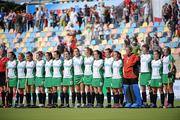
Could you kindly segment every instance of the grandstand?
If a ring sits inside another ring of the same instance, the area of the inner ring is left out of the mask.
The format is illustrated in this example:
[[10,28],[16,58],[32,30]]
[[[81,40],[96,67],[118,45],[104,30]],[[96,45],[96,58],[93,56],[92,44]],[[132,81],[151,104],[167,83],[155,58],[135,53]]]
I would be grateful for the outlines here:
[[[126,53],[125,52],[123,48],[124,44],[124,40],[127,34],[131,38],[135,34],[139,35],[138,36],[138,40],[139,42],[145,38],[149,32],[152,37],[153,37],[154,33],[157,32],[157,34],[160,39],[160,46],[162,47],[166,46],[170,47],[174,56],[176,60],[177,72],[178,70],[176,77],[179,78],[180,76],[180,56],[179,58],[180,50],[180,40],[177,36],[170,41],[168,37],[169,31],[168,27],[161,22],[152,22],[148,24],[145,22],[140,26],[139,27],[134,23],[127,23],[121,22],[116,28],[112,28],[109,34],[107,35],[113,35],[117,37],[113,40],[112,39],[106,40],[100,40],[96,39],[91,40],[91,44],[89,46],[94,49],[97,49],[102,50],[105,48],[110,47],[114,49],[115,50],[121,51],[122,54]],[[12,30],[3,32],[3,30],[0,30],[0,40],[6,43],[7,47],[11,49],[15,52],[17,53],[30,51],[35,52],[39,50],[41,50],[44,52],[49,51],[53,51],[57,45],[58,43],[58,36],[65,36],[67,32],[60,27],[47,27],[42,31],[37,33],[37,29],[32,29],[32,28],[27,32],[25,32],[21,34],[17,34]],[[82,34],[77,34],[76,37],[78,46],[82,51],[85,46],[83,45],[85,37],[86,36],[80,35]],[[83,32],[84,28],[82,25],[81,29]],[[75,27],[77,30],[78,31],[78,27]]]

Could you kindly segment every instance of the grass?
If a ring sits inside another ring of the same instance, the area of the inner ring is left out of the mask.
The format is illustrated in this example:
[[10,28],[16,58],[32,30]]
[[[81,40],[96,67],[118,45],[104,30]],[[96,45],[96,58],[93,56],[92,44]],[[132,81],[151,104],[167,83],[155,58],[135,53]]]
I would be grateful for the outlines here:
[[[145,109],[128,109],[124,108],[118,109],[110,109],[102,108],[104,109],[98,108],[97,109],[93,108],[88,109],[86,108],[69,108],[65,109],[65,108],[60,109],[60,108],[53,109],[41,108],[21,109],[9,108],[5,109],[1,108],[0,111],[0,116],[1,120],[42,120],[40,119],[47,120],[121,120],[135,120],[133,119],[142,120],[171,120],[179,120],[180,116],[180,108],[168,109],[157,108],[153,109],[149,108]],[[175,102],[176,106],[180,106],[180,100],[176,101]]]

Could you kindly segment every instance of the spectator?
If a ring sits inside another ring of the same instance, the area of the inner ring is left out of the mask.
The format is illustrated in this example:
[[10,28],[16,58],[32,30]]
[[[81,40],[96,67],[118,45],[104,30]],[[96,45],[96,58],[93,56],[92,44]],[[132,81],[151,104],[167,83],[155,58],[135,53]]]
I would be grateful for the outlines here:
[[26,32],[27,28],[26,30],[27,20],[26,16],[27,16],[25,11],[24,9],[21,15],[22,17],[21,24],[22,22],[22,32]]
[[128,7],[126,7],[128,6],[124,7],[123,12],[123,16],[125,19],[126,23],[129,23],[129,17],[130,13]]
[[62,54],[64,53],[65,46],[63,42],[62,43],[62,39],[59,35],[58,39],[59,37],[59,43],[57,47],[57,49],[61,55]]
[[166,24],[166,23],[168,20],[168,6],[167,2],[164,6],[163,4],[162,12],[163,20],[165,24]]
[[8,20],[7,18],[8,22],[8,31],[10,31],[10,29],[14,29],[14,23],[13,25],[16,15],[16,13],[11,10],[8,15]]
[[170,20],[168,22],[168,26],[170,30],[170,36],[172,39],[175,35],[175,29],[176,25],[173,17],[173,15]]
[[0,15],[0,28],[2,28],[5,32],[5,27],[4,18],[5,14],[2,10],[1,8]]
[[[0,45],[0,49],[2,49],[2,50],[4,53],[3,52],[4,56],[7,56],[7,49],[5,41],[4,43],[3,41]],[[0,57],[1,57],[1,56],[0,55]]]
[[36,16],[35,21],[36,19],[35,24],[36,22],[36,27],[39,31],[40,29],[40,24],[41,16],[41,12],[38,7],[37,9],[36,7],[36,15],[35,13]]
[[44,18],[43,22],[44,20],[44,26],[42,27],[45,27],[43,28],[48,27],[48,21],[49,15],[48,10],[49,9],[45,8],[44,15],[43,20]]
[[126,39],[124,41],[125,47],[130,46],[130,42],[131,44],[129,37],[129,35],[126,35]]
[[27,16],[28,29],[28,31],[31,27],[32,29],[34,25],[33,24],[33,15],[30,13],[28,14],[27,14],[26,18]]
[[81,7],[79,11],[77,14],[77,19],[79,26],[79,33],[81,33],[80,29],[83,21],[83,13]]
[[144,22],[145,20],[148,24],[149,23],[150,11],[150,5],[149,1],[147,2],[143,5],[144,11]]
[[145,39],[145,44],[150,45],[152,38],[150,35],[150,33],[148,33],[146,38]]
[[70,21],[73,25],[76,25],[77,21],[77,17],[78,17],[77,13],[76,13],[74,8],[71,8]]
[[67,17],[67,15],[65,11],[66,10],[62,10],[62,15],[60,17],[60,26],[64,27],[63,28],[67,25],[66,21]]
[[19,33],[23,32],[22,29],[22,17],[21,13],[17,13],[16,18],[16,32]]

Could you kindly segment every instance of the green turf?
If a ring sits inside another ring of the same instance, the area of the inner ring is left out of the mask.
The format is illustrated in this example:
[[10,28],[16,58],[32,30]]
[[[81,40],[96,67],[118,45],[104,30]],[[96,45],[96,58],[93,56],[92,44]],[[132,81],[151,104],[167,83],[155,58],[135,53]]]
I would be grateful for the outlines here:
[[[93,108],[89,109],[85,108],[61,108],[63,109],[58,108],[54,109],[42,108],[20,109],[10,108],[5,109],[1,108],[0,111],[0,120],[48,120],[136,120],[179,120],[180,118],[180,108],[169,109],[157,108],[153,109],[149,108],[143,109],[124,109],[126,108],[115,109],[111,108],[111,109],[102,108],[104,109],[98,108]],[[180,106],[180,101],[175,101],[176,106]]]

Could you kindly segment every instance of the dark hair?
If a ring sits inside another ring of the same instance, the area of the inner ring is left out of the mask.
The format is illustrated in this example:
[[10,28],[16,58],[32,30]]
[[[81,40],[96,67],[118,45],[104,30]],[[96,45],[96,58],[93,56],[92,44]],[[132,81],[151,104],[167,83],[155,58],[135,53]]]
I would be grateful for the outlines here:
[[130,45],[128,46],[125,47],[128,48],[132,51],[132,48]]
[[119,55],[119,59],[122,59],[122,56],[120,52],[116,51],[113,51]]
[[96,53],[98,54],[100,59],[103,59],[102,54],[102,52],[98,50],[94,50],[94,52],[98,52]]
[[17,55],[19,55],[23,57],[24,60],[25,56],[22,52]]
[[86,48],[90,53],[90,55],[93,55],[93,50],[91,48],[87,47]]
[[13,60],[16,59],[16,56],[14,52],[10,52],[8,53],[12,54],[13,58]]
[[108,48],[104,49],[106,50],[110,53],[112,53],[112,49]]
[[76,49],[79,53],[79,57],[81,55],[80,52],[79,48],[74,48],[73,51],[73,53]]
[[61,54],[60,53],[57,49],[56,51],[53,51],[60,57]]
[[44,56],[42,55],[44,55],[42,51],[39,51],[35,54],[37,54],[42,57]]
[[26,54],[27,55],[31,55],[29,56],[33,57],[32,51],[31,53],[29,50]]
[[167,46],[165,48],[167,49],[169,54],[171,54],[171,48]]
[[149,46],[146,44],[145,44],[141,47],[147,48],[145,49],[149,50]]
[[159,60],[161,57],[161,52],[158,50],[153,51],[156,52],[159,54]]
[[46,53],[50,58],[51,60],[53,57],[51,52],[50,52],[46,52]]

